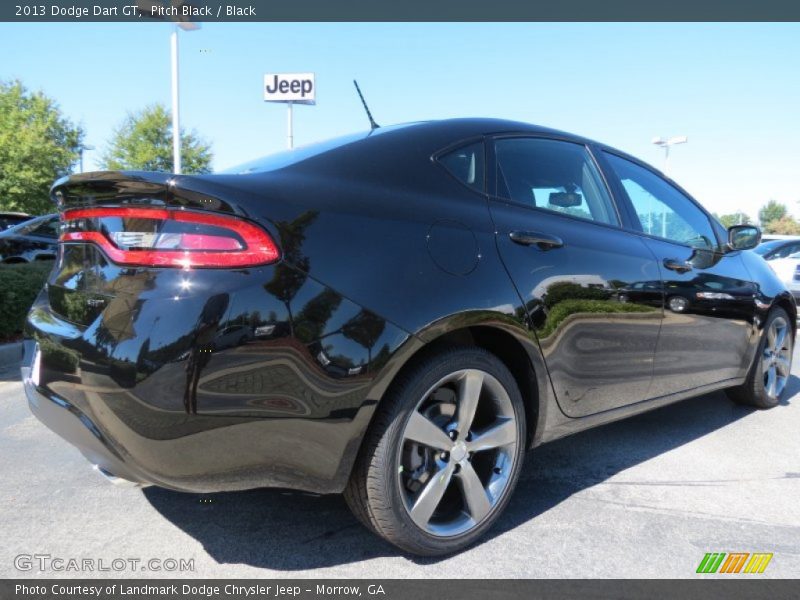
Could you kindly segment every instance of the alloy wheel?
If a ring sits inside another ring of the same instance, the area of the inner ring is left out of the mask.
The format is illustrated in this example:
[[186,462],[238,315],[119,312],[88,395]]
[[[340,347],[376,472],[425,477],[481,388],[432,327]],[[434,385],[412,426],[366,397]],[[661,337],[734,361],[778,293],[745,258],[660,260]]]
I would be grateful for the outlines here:
[[512,402],[507,392],[496,378],[481,370],[467,369],[451,373],[439,381],[422,397],[406,423],[400,447],[398,477],[404,506],[414,523],[429,534],[440,537],[456,536],[471,530],[485,520],[504,496],[515,466],[518,428]]
[[669,299],[668,305],[670,309],[674,312],[679,313],[683,312],[687,309],[688,305],[688,300],[681,296],[674,296]]
[[783,391],[790,374],[792,354],[790,328],[789,324],[782,316],[778,316],[770,324],[766,334],[766,339],[763,352],[762,363],[765,393],[772,399],[777,399]]

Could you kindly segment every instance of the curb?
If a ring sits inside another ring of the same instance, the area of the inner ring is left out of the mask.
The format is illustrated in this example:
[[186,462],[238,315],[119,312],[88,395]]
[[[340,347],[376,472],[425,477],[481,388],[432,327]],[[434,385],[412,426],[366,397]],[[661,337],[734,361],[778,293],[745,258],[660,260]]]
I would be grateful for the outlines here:
[[0,368],[8,368],[17,366],[21,363],[22,357],[22,349],[23,345],[22,342],[12,342],[14,343],[0,344]]

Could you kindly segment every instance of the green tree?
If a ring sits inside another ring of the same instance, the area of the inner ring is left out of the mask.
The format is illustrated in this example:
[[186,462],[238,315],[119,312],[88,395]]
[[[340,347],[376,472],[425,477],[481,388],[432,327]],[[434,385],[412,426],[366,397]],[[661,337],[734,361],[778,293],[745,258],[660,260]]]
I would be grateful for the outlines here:
[[[134,113],[130,113],[114,132],[111,140],[101,159],[101,167],[108,170],[139,170],[173,172],[171,116],[168,110],[160,104],[154,104]],[[195,132],[187,132],[181,128],[181,142],[182,172],[190,174],[210,173],[212,156],[210,145],[198,137]]]
[[728,228],[734,225],[745,224],[750,224],[751,220],[749,216],[743,212],[739,211],[734,213],[721,215],[717,217],[721,224],[726,228]]
[[800,235],[800,224],[794,218],[787,214],[781,218],[770,221],[763,226],[764,233],[767,233],[785,235]]
[[774,200],[769,200],[769,202],[762,207],[759,212],[759,222],[766,231],[769,223],[786,217],[788,213],[787,207],[785,205]]
[[374,367],[372,364],[372,349],[378,341],[383,333],[385,328],[385,320],[365,309],[363,309],[342,326],[342,331],[344,336],[354,341],[366,349],[368,354],[367,370]]
[[8,82],[0,81],[0,209],[42,214],[53,211],[54,206],[49,198],[49,189],[54,180],[71,172],[78,159],[84,133],[82,129],[63,116],[55,101],[40,92],[30,92],[19,80]]

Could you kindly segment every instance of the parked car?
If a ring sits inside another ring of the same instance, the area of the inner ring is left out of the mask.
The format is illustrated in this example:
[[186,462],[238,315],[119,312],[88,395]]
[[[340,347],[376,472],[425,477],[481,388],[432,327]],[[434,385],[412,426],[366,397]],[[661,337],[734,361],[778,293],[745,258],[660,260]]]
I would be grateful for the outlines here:
[[763,257],[792,293],[796,300],[800,300],[800,272],[798,268],[800,264],[800,238],[796,237],[783,236],[779,239],[774,239],[762,242],[754,251]]
[[797,235],[780,234],[776,234],[762,233],[762,242],[776,241],[789,240],[794,240],[799,239]]
[[60,224],[58,213],[29,219],[0,232],[0,263],[20,263],[54,259],[56,255]]
[[[79,174],[58,181],[51,190],[64,224],[56,269],[28,315],[23,376],[32,412],[111,477],[186,491],[205,492],[272,486],[343,495],[362,524],[412,554],[437,555],[458,551],[479,539],[502,513],[517,482],[525,451],[569,434],[722,388],[734,401],[766,409],[778,404],[789,377],[797,309],[790,292],[758,255],[744,251],[758,244],[759,230],[751,226],[722,227],[698,202],[652,167],[618,150],[577,136],[526,124],[499,120],[459,119],[386,127],[256,161],[229,173],[199,176],[114,172]],[[248,335],[244,346],[214,344],[228,323],[270,323],[269,335]],[[665,305],[667,288],[691,290],[694,298],[676,312]]]
[[776,274],[792,293],[796,300],[800,301],[800,251],[785,257],[770,259],[768,263]]
[[223,328],[218,331],[213,343],[215,349],[223,349],[242,345],[253,338],[253,328],[249,326],[241,324],[235,324]]
[[764,240],[753,250],[767,261],[784,258],[796,253],[800,252],[800,238],[796,237],[790,237],[781,239]]
[[20,212],[0,212],[0,232],[16,225],[24,222],[32,218],[30,215]]

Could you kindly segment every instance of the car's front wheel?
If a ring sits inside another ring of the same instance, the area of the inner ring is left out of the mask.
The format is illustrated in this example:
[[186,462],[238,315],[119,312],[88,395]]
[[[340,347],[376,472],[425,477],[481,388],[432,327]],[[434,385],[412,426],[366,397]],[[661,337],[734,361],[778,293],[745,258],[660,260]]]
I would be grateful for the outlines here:
[[479,348],[453,348],[425,358],[396,381],[387,397],[383,400],[363,446],[345,495],[350,507],[363,523],[388,541],[405,550],[419,555],[440,555],[457,551],[476,541],[499,516],[516,484],[525,448],[525,412],[520,392],[511,373],[497,357]]
[[752,367],[744,384],[727,390],[728,396],[737,403],[762,408],[770,408],[777,405],[790,377],[793,348],[793,332],[789,316],[783,309],[776,307],[771,310],[764,325],[763,332]]

